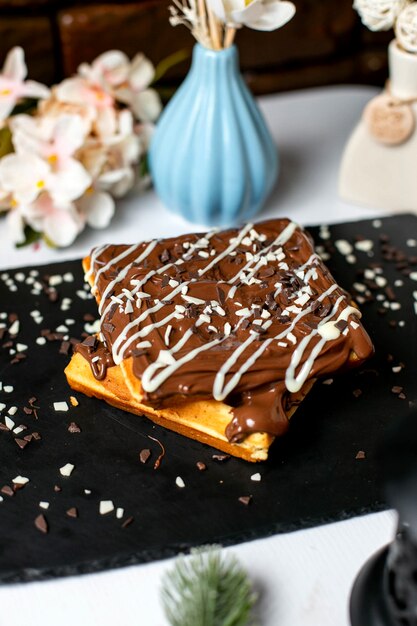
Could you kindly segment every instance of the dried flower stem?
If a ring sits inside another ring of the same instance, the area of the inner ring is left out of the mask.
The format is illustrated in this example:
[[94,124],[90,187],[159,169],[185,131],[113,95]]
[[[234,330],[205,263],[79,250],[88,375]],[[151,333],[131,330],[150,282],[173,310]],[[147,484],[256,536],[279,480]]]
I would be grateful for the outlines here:
[[207,22],[206,9],[206,5],[205,0],[198,0],[198,10],[200,18],[201,26],[202,29],[205,33],[207,30]]
[[224,48],[228,48],[229,47],[233,44],[236,33],[236,28],[230,27],[231,26],[226,26],[226,28],[224,38]]
[[214,14],[211,9],[207,5],[207,10],[209,26],[211,40],[213,45],[213,50],[220,50],[222,47],[221,43],[220,30],[220,25]]

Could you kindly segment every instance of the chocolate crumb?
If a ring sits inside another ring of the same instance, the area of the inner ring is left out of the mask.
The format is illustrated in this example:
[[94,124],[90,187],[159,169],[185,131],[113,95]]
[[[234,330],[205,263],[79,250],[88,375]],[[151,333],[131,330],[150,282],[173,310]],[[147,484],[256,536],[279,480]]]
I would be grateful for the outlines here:
[[361,396],[362,394],[362,390],[358,388],[358,389],[353,390],[353,392],[352,392],[355,398],[357,398]]
[[354,459],[361,460],[366,458],[365,453],[363,450],[359,450],[356,455]]
[[398,394],[398,398],[402,400],[405,400],[406,399],[406,395],[402,392]]
[[41,440],[41,435],[37,432],[33,432],[32,435],[33,439],[38,440],[36,441]]
[[142,449],[139,455],[139,456],[141,463],[146,464],[149,459],[151,455],[151,453],[150,449]]
[[59,353],[64,355],[68,355],[69,353],[70,347],[71,345],[69,341],[63,341],[60,346]]
[[128,527],[134,520],[134,517],[132,516],[130,516],[122,523],[121,527],[124,528]]
[[95,317],[91,314],[89,313],[87,313],[83,315],[83,320],[86,322],[91,322],[95,321]]
[[238,498],[239,502],[246,506],[247,506],[251,503],[252,499],[252,495],[248,495],[250,496],[242,496]]
[[69,517],[73,518],[77,518],[78,516],[78,511],[76,507],[71,507],[66,511],[66,515]]
[[226,454],[213,454],[212,457],[213,460],[220,462],[224,462],[230,459],[230,455]]
[[15,438],[15,441],[18,446],[22,449],[24,449],[27,445],[29,443],[27,440],[18,438]]
[[35,519],[34,523],[37,529],[41,532],[45,534],[48,533],[49,528],[48,525],[47,521],[44,515],[40,513]]
[[68,432],[73,433],[79,433],[81,432],[81,428],[74,422],[71,422],[68,427]]
[[0,491],[4,494],[10,497],[11,497],[14,495],[14,491],[13,490],[9,485],[6,485],[2,487]]
[[199,471],[205,471],[207,468],[206,464],[204,462],[198,461],[196,464],[197,467]]
[[402,393],[403,391],[403,387],[399,386],[393,386],[391,389],[391,391],[392,393],[397,395]]
[[55,485],[54,488],[54,492],[58,492],[57,493],[62,491],[62,489],[59,485]]

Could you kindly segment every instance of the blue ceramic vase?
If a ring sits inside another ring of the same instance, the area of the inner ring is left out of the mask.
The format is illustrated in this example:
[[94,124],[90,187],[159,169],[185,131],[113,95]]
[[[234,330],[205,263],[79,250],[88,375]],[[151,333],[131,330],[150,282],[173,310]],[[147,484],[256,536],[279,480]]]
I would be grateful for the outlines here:
[[273,187],[278,173],[278,161],[277,150],[269,131],[253,97],[241,77],[237,48],[233,46],[220,51],[209,50],[198,44],[194,48],[191,68],[187,77],[163,112],[152,139],[149,154],[151,173],[156,190],[166,207],[192,222],[212,226],[230,226],[253,217],[260,209]]

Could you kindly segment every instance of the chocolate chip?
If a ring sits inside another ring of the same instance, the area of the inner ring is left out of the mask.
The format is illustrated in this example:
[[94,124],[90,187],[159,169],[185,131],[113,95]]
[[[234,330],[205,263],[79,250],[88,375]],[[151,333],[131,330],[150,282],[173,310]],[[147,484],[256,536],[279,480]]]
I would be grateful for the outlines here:
[[63,341],[60,346],[59,353],[64,355],[68,355],[71,345],[69,341]]
[[27,440],[18,438],[15,438],[15,443],[22,449],[24,449],[27,445],[29,443]]
[[12,488],[8,485],[6,485],[2,487],[0,491],[4,494],[10,497],[14,496],[14,492]]
[[23,406],[23,410],[26,415],[30,415],[33,414],[33,409],[25,406],[24,408]]
[[275,272],[274,268],[270,267],[266,267],[266,268],[259,271],[258,274],[259,278],[262,279],[267,278],[273,276]]
[[141,463],[146,464],[149,459],[151,455],[151,453],[150,449],[142,449],[139,455],[139,456]]
[[196,464],[197,467],[199,471],[205,471],[207,468],[206,464],[204,462],[200,461],[199,460]]
[[59,485],[55,485],[54,488],[54,492],[57,492],[58,493],[62,491],[62,489]]
[[335,327],[341,332],[342,332],[347,328],[348,324],[348,323],[346,320],[342,319],[335,323]]
[[81,432],[81,428],[74,422],[71,422],[68,427],[68,432],[73,433],[79,433]]
[[108,321],[111,321],[116,311],[117,311],[118,305],[117,303],[113,303],[110,307],[107,316]]
[[77,518],[78,516],[78,511],[76,507],[71,507],[66,511],[66,515],[69,517],[73,518]]
[[404,387],[395,385],[391,389],[392,393],[397,395],[403,392],[403,388]]
[[81,344],[85,346],[94,349],[97,345],[97,338],[94,336],[88,336]]
[[170,254],[168,250],[166,249],[165,248],[159,257],[161,263],[167,263],[170,259]]
[[361,396],[362,394],[362,390],[358,388],[358,389],[353,390],[353,392],[352,392],[355,398],[357,398]]
[[360,451],[359,450],[354,458],[360,460],[365,459],[365,452],[361,450]]
[[41,440],[41,435],[37,432],[33,432],[32,435],[35,440]]
[[49,527],[48,528],[48,523],[44,515],[40,514],[35,518],[34,523],[37,529],[41,532],[45,534],[48,533]]
[[217,285],[216,288],[217,293],[220,304],[223,306],[226,300],[226,295],[224,291]]
[[121,527],[124,528],[128,527],[134,520],[134,517],[132,516],[130,516],[122,523]]
[[134,357],[139,357],[147,354],[148,352],[148,350],[144,348],[137,349],[137,348],[131,351],[131,356]]
[[230,459],[230,455],[226,454],[213,454],[212,457],[213,460],[220,462],[224,462]]
[[95,321],[95,317],[91,314],[89,313],[87,313],[83,315],[83,320],[86,322],[91,322]]
[[248,495],[250,496],[242,496],[238,498],[238,501],[244,505],[247,506],[251,503],[252,499],[252,495]]

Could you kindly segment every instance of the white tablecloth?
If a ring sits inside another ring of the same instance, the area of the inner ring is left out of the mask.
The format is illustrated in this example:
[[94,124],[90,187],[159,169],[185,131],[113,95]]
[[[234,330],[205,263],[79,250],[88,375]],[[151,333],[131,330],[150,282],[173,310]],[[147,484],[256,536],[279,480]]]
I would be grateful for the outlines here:
[[[347,626],[350,587],[361,564],[379,547],[392,539],[395,527],[395,513],[388,511],[325,526],[250,542],[230,548],[248,570],[261,594],[259,613],[262,626]],[[260,102],[281,153],[281,176],[275,192],[260,217],[287,216],[304,224],[347,221],[382,215],[380,211],[355,207],[339,200],[337,194],[338,169],[344,145],[365,104],[376,91],[370,88],[336,87],[265,97]],[[168,560],[88,576],[0,588],[0,626],[113,626],[119,624],[146,626],[166,626],[159,599],[160,578],[173,562]],[[86,231],[70,249],[57,251],[46,248],[15,250],[8,241],[4,220],[0,221],[0,269],[81,257],[94,245],[106,242],[126,243],[155,236],[170,236],[194,230],[194,226],[167,212],[151,191],[140,197],[132,197],[119,203],[117,214],[108,231]]]

